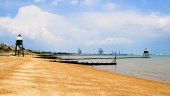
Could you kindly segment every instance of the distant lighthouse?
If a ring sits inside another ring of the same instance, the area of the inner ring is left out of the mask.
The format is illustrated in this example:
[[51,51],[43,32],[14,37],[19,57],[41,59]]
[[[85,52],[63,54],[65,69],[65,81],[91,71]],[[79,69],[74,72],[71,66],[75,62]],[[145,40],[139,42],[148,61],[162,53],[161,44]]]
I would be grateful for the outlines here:
[[22,53],[24,58],[24,53],[23,42],[21,34],[20,33],[17,37],[16,42],[15,52],[15,56],[16,56],[18,52],[18,56],[22,50],[22,52],[21,55]]
[[149,57],[149,52],[147,48],[144,49],[143,57]]

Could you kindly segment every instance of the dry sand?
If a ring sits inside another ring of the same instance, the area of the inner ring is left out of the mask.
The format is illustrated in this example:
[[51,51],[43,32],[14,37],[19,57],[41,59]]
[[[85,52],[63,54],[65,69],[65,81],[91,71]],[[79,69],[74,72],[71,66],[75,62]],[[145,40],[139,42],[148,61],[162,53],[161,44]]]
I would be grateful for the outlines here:
[[22,57],[6,56],[0,56],[0,96],[170,96],[170,83],[165,83],[134,77],[119,74],[102,70],[97,69],[81,65],[68,64],[53,62],[49,62],[43,59],[33,58],[31,58],[31,56]]

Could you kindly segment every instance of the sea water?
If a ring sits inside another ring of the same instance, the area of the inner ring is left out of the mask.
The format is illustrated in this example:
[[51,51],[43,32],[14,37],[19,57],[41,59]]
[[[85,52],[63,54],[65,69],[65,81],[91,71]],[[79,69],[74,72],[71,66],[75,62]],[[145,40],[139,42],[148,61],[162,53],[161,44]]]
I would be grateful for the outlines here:
[[[152,58],[125,58],[128,57],[142,57],[142,55],[132,55],[128,56],[117,56],[117,65],[93,65],[89,67],[99,68],[98,69],[106,70],[112,72],[118,73],[126,75],[138,77],[147,79],[170,83],[170,55],[153,55],[149,56]],[[78,55],[76,56],[62,56],[62,58],[69,59],[67,58],[77,60],[80,62],[112,62],[115,57],[112,55],[81,55],[83,56]],[[95,59],[89,59],[90,58],[95,58]],[[97,58],[99,58],[101,59],[96,59]]]

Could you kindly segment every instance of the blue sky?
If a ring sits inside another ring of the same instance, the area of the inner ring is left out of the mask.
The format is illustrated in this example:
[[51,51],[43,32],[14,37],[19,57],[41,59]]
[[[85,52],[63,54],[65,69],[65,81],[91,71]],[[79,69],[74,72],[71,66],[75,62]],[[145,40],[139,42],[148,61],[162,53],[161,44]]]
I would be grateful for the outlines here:
[[170,54],[170,10],[169,3],[170,5],[170,0],[0,0],[0,43],[6,43],[14,46],[16,37],[20,33],[22,34],[24,42],[24,47],[28,49],[57,52],[73,52],[77,53],[79,47],[83,53],[98,53],[98,48],[103,48],[104,53],[119,52],[123,53],[142,54],[144,49],[147,48],[149,49],[150,53],[155,54]]

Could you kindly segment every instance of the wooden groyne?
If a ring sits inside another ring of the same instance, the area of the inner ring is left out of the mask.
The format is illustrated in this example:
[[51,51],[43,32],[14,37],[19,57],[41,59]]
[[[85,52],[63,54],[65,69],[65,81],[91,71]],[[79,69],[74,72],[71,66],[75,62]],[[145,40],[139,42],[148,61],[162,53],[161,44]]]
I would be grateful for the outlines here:
[[[88,65],[117,65],[117,62],[115,61],[110,63],[106,62],[107,63],[101,62],[79,62],[75,60],[82,60],[80,59],[64,59],[57,57],[56,57],[52,55],[37,55],[39,56],[33,58],[37,58],[48,59],[53,59],[48,61],[52,62],[56,62],[65,63],[75,64]],[[95,59],[93,58],[83,58],[86,59]],[[94,58],[97,59],[105,59],[103,58]],[[59,60],[54,60],[54,59],[58,59]],[[114,58],[109,58],[112,59]]]
[[35,57],[33,58],[37,58],[48,59],[57,59],[59,58],[52,55],[38,55]]
[[67,63],[75,64],[88,65],[117,65],[117,62],[110,62],[112,63],[105,62],[107,63],[101,62],[94,62],[96,63],[92,62],[85,62],[71,61],[58,61],[56,62]]

